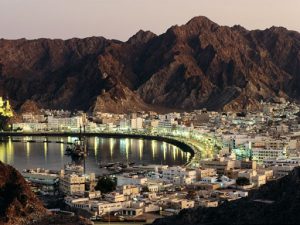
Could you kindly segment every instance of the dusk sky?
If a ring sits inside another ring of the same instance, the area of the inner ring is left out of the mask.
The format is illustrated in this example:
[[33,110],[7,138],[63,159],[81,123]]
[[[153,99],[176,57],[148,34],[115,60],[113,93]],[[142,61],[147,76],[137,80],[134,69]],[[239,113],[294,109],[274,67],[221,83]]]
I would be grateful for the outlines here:
[[30,39],[43,37],[52,38],[61,38],[65,39],[75,37],[102,36],[112,39],[126,40],[140,29],[149,30],[157,34],[163,33],[166,29],[175,24],[181,25],[185,23],[193,17],[201,15],[205,16],[221,25],[231,25],[239,24],[249,29],[264,29],[273,25],[286,27],[289,29],[300,31],[300,0],[186,0],[0,0],[0,38],[15,39],[24,37]]

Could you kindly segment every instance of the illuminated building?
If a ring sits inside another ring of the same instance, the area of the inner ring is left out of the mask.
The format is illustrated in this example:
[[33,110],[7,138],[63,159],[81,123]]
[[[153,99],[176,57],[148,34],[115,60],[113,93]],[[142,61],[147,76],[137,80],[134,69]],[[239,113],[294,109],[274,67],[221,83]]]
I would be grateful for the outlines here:
[[2,99],[4,98],[0,97],[0,116],[7,117],[8,117],[8,118],[13,116],[13,113],[10,105],[9,100],[4,100]]
[[49,116],[48,119],[48,129],[53,130],[73,130],[77,130],[81,128],[79,127],[83,125],[83,119],[81,116],[71,117],[57,117]]
[[[62,170],[62,173],[60,177],[60,189],[63,193],[71,195],[76,194],[83,194],[85,191],[86,176],[83,176],[75,174],[66,174],[66,176]],[[94,175],[91,175],[91,177],[94,177]]]
[[143,129],[143,119],[138,117],[137,118],[131,119],[130,122],[131,129]]

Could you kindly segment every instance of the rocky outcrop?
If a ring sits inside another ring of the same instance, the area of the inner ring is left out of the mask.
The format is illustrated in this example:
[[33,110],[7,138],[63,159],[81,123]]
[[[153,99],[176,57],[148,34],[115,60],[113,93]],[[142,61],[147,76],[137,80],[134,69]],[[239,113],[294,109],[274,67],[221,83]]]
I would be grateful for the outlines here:
[[21,106],[19,111],[22,113],[34,113],[32,114],[38,113],[41,107],[34,101],[32,100],[26,100]]
[[196,109],[204,107],[211,109],[237,110],[258,108],[260,100],[277,99],[300,99],[300,50],[300,34],[280,27],[271,27],[270,29],[249,31],[240,26],[228,27],[219,25],[204,17],[195,17],[186,24],[181,26],[174,26],[167,30],[164,34],[157,36],[149,31],[140,31],[126,42],[110,40],[100,37],[95,37],[83,39],[57,40],[44,39],[30,40],[0,40],[0,94],[8,96],[16,108],[20,107],[29,99],[44,108],[56,108],[111,111],[118,112],[152,109],[158,106],[179,109]]
[[258,189],[251,192],[249,197],[234,201],[225,203],[218,207],[214,208],[202,208],[202,207],[186,210],[182,210],[179,215],[156,220],[153,225],[199,225],[210,224],[214,225],[219,224],[230,225],[267,224],[300,224],[300,218],[299,212],[300,208],[300,168],[298,167],[293,170],[289,175],[278,180],[270,182]]
[[41,218],[46,215],[46,210],[41,203],[32,192],[23,177],[13,168],[0,162],[0,224],[20,225],[33,220],[37,220]]
[[42,203],[34,194],[24,179],[19,172],[12,167],[8,165],[4,164],[0,161],[0,225],[50,225],[54,224],[71,225],[91,225],[92,223],[88,220],[85,219],[78,216],[62,215],[56,215],[52,214],[46,209],[44,207]]
[[30,225],[93,225],[95,224],[91,221],[82,217],[78,216],[60,215],[50,215],[52,216],[44,217],[41,220],[35,221],[29,224]]

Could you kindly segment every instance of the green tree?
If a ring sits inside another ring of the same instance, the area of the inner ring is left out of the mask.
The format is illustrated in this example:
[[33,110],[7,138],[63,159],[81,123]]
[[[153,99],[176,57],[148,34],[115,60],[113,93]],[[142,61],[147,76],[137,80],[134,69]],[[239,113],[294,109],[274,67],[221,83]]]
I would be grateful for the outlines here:
[[114,179],[108,176],[104,176],[99,179],[95,188],[95,190],[98,190],[102,192],[100,193],[106,193],[114,191],[116,188],[116,179]]
[[244,177],[239,177],[238,179],[237,177],[236,184],[240,186],[250,185],[250,182],[248,178]]
[[149,192],[149,190],[148,186],[143,186],[142,188],[142,192]]

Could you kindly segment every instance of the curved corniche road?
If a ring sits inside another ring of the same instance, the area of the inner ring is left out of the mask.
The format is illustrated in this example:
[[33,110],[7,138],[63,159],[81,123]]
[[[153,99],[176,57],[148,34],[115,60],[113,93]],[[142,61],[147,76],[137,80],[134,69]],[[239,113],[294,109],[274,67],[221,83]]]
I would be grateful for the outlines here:
[[[188,143],[176,137],[170,136],[153,135],[149,134],[124,133],[114,132],[111,133],[109,132],[98,133],[94,132],[90,132],[82,134],[83,136],[92,137],[96,136],[100,137],[115,138],[130,138],[139,139],[152,140],[163,141],[176,146],[182,150],[182,151],[190,153],[190,161],[192,160],[195,154],[195,147]],[[1,134],[0,132],[0,137],[17,136],[72,136],[79,137],[81,133],[73,132],[38,132],[40,133],[32,132],[2,132]]]

